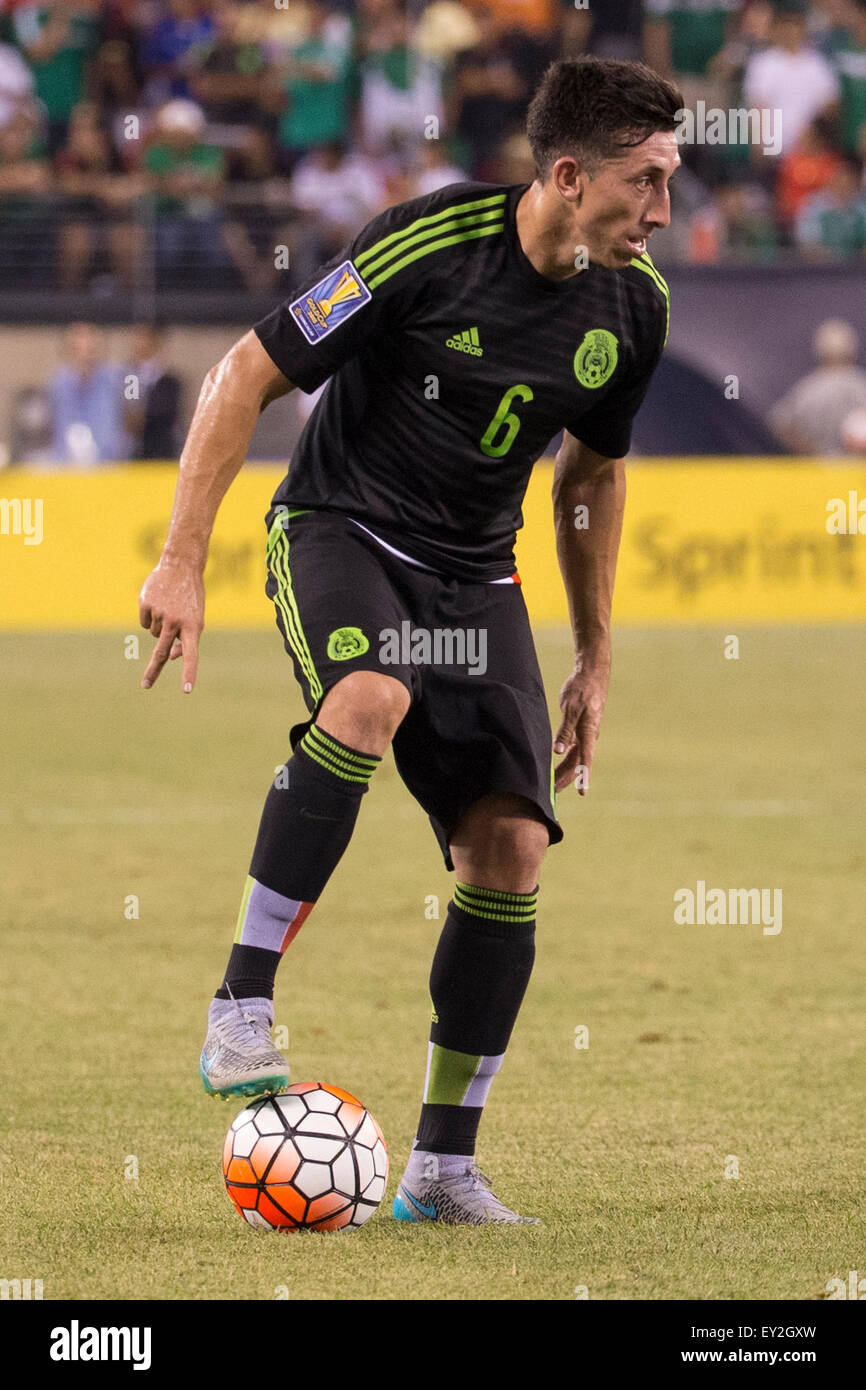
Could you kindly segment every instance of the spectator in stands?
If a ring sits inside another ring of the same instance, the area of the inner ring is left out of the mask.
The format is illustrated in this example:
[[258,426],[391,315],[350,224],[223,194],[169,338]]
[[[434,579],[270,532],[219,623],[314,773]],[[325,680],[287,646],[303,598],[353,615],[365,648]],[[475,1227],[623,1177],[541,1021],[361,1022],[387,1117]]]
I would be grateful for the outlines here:
[[198,51],[206,48],[214,41],[215,27],[207,5],[197,0],[167,0],[164,13],[144,36],[141,48],[141,60],[146,79],[144,95],[148,105],[153,106],[167,102],[171,97],[189,97],[188,75],[194,66]]
[[412,196],[428,195],[437,189],[453,183],[465,181],[468,177],[465,171],[454,162],[448,143],[443,140],[424,140],[419,148],[418,161],[412,175],[413,187]]
[[71,111],[84,95],[87,70],[99,44],[103,32],[100,0],[43,0],[43,3],[19,5],[11,16],[13,37],[33,70],[36,95],[43,104],[47,117],[48,154],[53,155],[63,141]]
[[[760,0],[592,0],[583,8],[566,0],[306,0],[290,4],[248,0],[0,0],[0,131],[12,122],[10,139],[0,146],[0,284],[58,285],[66,291],[132,289],[136,267],[148,268],[150,230],[133,215],[141,189],[152,191],[162,284],[209,284],[215,267],[227,271],[226,285],[270,293],[285,282],[273,246],[291,246],[293,272],[336,239],[352,204],[363,222],[372,181],[394,202],[465,177],[531,179],[521,138],[527,99],[549,58],[558,52],[646,58],[678,80],[690,104],[768,106],[782,109],[783,156],[772,160],[748,145],[685,146],[678,225],[660,235],[659,250],[673,260],[773,259],[780,243],[815,257],[858,254],[861,212],[827,126],[837,108],[845,153],[866,159],[866,0]],[[160,127],[148,137],[154,111],[193,95],[199,112],[179,134]],[[318,232],[305,188],[328,185],[327,203],[344,209]],[[290,176],[298,167],[298,225],[291,229]],[[777,183],[777,228],[767,224],[767,197]],[[359,175],[354,193],[341,189],[347,169]],[[42,131],[28,118],[27,112],[46,112]]]
[[644,0],[595,0],[581,8],[576,7],[573,0],[561,0],[561,9],[564,57],[575,57],[587,54],[624,60],[641,60],[644,56]]
[[644,48],[647,62],[666,77],[673,78],[683,94],[685,106],[693,110],[697,99],[703,100],[708,107],[728,107],[727,81],[714,65],[722,49],[735,17],[741,8],[741,0],[646,0],[646,23],[644,31]]
[[134,65],[134,57],[130,42],[114,37],[102,44],[95,56],[90,70],[89,85],[90,95],[100,108],[108,124],[137,110],[139,103],[139,81]]
[[145,155],[144,166],[155,194],[156,242],[158,263],[170,274],[183,281],[208,279],[209,272],[229,264],[221,232],[221,217],[218,198],[225,175],[225,159],[221,149],[204,141],[206,118],[196,103],[178,98],[167,103],[157,114],[155,136]]
[[267,65],[262,44],[246,41],[242,34],[242,6],[235,0],[218,0],[213,13],[215,31],[212,41],[191,54],[193,65],[189,81],[191,92],[204,109],[208,121],[230,124],[254,124],[262,119],[260,99],[264,95],[263,82]]
[[384,154],[393,149],[415,145],[429,127],[430,116],[440,123],[443,117],[441,74],[437,64],[417,52],[410,41],[409,23],[404,0],[395,0],[366,39],[366,50],[360,64],[359,122],[362,142],[368,153]]
[[841,162],[841,157],[836,145],[834,124],[820,116],[810,123],[794,150],[781,157],[777,190],[777,200],[781,225],[792,229],[805,202],[812,196],[825,190]]
[[331,141],[348,140],[350,114],[349,101],[352,70],[351,29],[346,21],[334,17],[323,0],[311,0],[308,10],[309,27],[308,36],[293,46],[277,62],[277,77],[281,85],[284,110],[279,122],[278,139],[282,165],[288,173],[300,157],[310,149]]
[[457,55],[454,82],[457,104],[456,131],[471,174],[475,177],[484,176],[485,164],[508,135],[523,127],[526,105],[531,93],[531,84],[522,64],[520,35],[504,32],[497,17],[489,7],[480,7],[474,12],[480,31],[479,42],[474,48]]
[[807,12],[802,0],[777,0],[771,34],[771,47],[751,57],[745,72],[744,89],[746,104],[750,107],[781,112],[781,153],[792,151],[811,122],[818,116],[834,116],[839,98],[839,83],[830,62],[810,44],[807,37]]
[[480,8],[492,12],[500,29],[504,32],[518,31],[524,35],[547,41],[555,29],[558,16],[555,0],[467,0],[468,7],[474,12]]
[[130,441],[124,426],[124,385],[122,368],[104,361],[101,334],[92,324],[80,323],[70,327],[64,336],[63,344],[66,361],[52,375],[49,386],[53,416],[53,448],[56,462],[85,466],[129,458]]
[[771,43],[771,34],[775,11],[771,0],[748,0],[738,15],[729,18],[725,32],[725,40],[723,46],[710,61],[710,68],[714,76],[723,83],[726,91],[738,100],[742,89],[744,73],[752,56],[767,49]]
[[769,421],[772,430],[783,446],[793,452],[836,455],[844,452],[844,424],[854,411],[866,409],[866,371],[856,365],[859,345],[857,333],[850,323],[839,319],[828,319],[819,326],[814,335],[813,348],[819,366],[790,390],[771,411]]
[[0,130],[4,127],[21,111],[25,112],[30,108],[35,87],[33,73],[16,48],[10,44],[0,42]]
[[309,217],[309,223],[319,241],[318,260],[323,260],[338,250],[364,225],[387,205],[383,181],[374,162],[366,156],[349,151],[342,142],[332,141],[312,151],[297,165],[291,180],[290,194],[293,205]]
[[21,112],[0,129],[0,285],[15,287],[41,285],[53,271],[51,203],[52,179],[50,164],[42,151],[38,127],[30,115]]
[[387,206],[389,201],[383,176],[376,163],[365,155],[350,150],[342,142],[332,141],[310,152],[297,165],[290,184],[291,205],[298,216],[281,232],[280,238],[291,250],[292,282],[308,278],[319,265],[342,248],[370,218]]
[[473,47],[478,39],[478,27],[470,10],[458,0],[433,0],[423,8],[413,33],[413,44],[420,53],[439,62],[443,70],[450,69],[456,54]]
[[847,0],[845,12],[846,23],[844,37],[835,50],[833,57],[841,88],[840,120],[842,141],[845,149],[850,155],[863,155],[866,132],[866,0]]
[[863,256],[866,251],[866,201],[862,189],[862,167],[857,160],[846,156],[840,162],[825,190],[810,197],[802,206],[796,225],[796,241],[803,255],[814,261],[839,261]]
[[126,402],[125,424],[132,441],[131,458],[138,461],[155,460],[173,460],[179,451],[178,422],[182,390],[180,379],[165,367],[162,357],[164,342],[163,330],[152,324],[143,323],[136,326],[132,338],[129,371],[137,380],[138,398]]
[[849,0],[811,0],[809,16],[809,28],[810,38],[815,47],[832,61],[838,48],[845,45],[847,36],[846,27],[849,5]]
[[777,259],[779,247],[773,203],[769,192],[757,182],[732,177],[720,180],[709,201],[693,213],[688,222],[688,261],[697,264],[713,264],[722,261],[747,264],[772,262]]
[[142,189],[141,178],[126,175],[97,106],[91,102],[81,102],[72,110],[66,142],[55,158],[54,164],[59,188],[65,196],[58,243],[60,253],[58,270],[61,288],[75,292],[86,287],[96,251],[106,246],[111,268],[125,290],[132,290],[135,280],[135,265],[143,250],[141,231],[133,222],[132,200]]
[[53,465],[55,458],[53,443],[52,412],[50,394],[45,387],[23,387],[15,393],[10,404],[9,442],[9,456],[11,464],[34,466]]
[[529,184],[534,180],[536,172],[534,159],[529,142],[524,131],[515,131],[504,140],[494,153],[489,165],[491,181],[505,183]]

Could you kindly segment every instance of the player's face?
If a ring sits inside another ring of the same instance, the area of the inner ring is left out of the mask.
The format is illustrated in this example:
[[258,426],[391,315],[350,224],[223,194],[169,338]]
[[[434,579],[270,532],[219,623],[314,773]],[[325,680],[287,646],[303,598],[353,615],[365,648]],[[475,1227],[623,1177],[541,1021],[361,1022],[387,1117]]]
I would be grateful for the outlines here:
[[647,241],[656,228],[667,226],[670,220],[669,180],[681,162],[675,132],[658,132],[617,160],[609,161],[598,170],[593,178],[583,175],[581,197],[575,209],[578,227],[587,246],[590,260],[614,269],[625,265],[645,251]]

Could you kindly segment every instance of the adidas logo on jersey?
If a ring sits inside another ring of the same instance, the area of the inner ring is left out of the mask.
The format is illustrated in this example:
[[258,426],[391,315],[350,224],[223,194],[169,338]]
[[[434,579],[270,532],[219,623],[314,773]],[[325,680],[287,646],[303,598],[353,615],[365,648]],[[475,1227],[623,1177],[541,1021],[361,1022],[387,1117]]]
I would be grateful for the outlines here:
[[459,333],[446,340],[446,346],[455,350],[479,357],[483,355],[483,350],[480,345],[477,326]]

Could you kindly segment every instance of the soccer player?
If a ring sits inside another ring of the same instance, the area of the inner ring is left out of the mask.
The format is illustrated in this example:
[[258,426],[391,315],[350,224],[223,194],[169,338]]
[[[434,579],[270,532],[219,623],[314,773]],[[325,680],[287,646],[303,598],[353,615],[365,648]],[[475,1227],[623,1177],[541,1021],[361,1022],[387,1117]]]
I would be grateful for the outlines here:
[[[311,717],[290,731],[292,754],[267,796],[226,971],[212,1004],[200,1068],[206,1090],[223,1096],[273,1093],[288,1084],[287,1064],[270,1039],[275,970],[349,844],[364,792],[390,745],[404,783],[428,815],[456,885],[431,968],[432,1025],[418,1134],[393,1207],[398,1219],[467,1224],[528,1221],[499,1200],[474,1162],[476,1132],[491,1083],[503,1059],[532,969],[539,870],[547,845],[563,838],[553,805],[555,786],[585,789],[609,681],[611,602],[631,426],[668,337],[668,290],[646,252],[647,238],[670,220],[669,180],[679,162],[676,128],[681,94],[649,69],[631,62],[585,59],[553,63],[530,104],[527,127],[538,175],[528,187],[459,182],[376,216],[301,292],[245,334],[206,377],[181,460],[174,508],[162,558],[142,590],[140,618],[158,640],[142,683],[149,689],[169,659],[181,657],[183,691],[193,690],[204,605],[202,573],[217,509],[244,458],[259,411],[295,386],[309,393],[327,381],[267,517],[268,592]],[[532,464],[563,427],[553,486],[557,547],[574,633],[575,661],[559,695],[562,716],[552,748],[547,706],[512,551]]]

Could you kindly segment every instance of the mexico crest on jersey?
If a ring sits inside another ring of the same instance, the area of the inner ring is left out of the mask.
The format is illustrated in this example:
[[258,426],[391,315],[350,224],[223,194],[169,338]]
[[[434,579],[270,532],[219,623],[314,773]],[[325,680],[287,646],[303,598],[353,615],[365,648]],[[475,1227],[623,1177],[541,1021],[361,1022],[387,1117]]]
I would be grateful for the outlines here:
[[574,357],[574,372],[579,383],[589,389],[595,389],[606,383],[615,372],[618,360],[618,340],[614,334],[604,329],[594,329],[587,332]]
[[326,336],[371,299],[371,295],[351,260],[347,260],[331,272],[314,287],[292,302],[288,308],[309,343],[313,344]]

